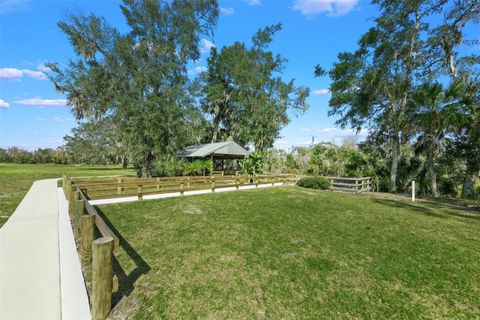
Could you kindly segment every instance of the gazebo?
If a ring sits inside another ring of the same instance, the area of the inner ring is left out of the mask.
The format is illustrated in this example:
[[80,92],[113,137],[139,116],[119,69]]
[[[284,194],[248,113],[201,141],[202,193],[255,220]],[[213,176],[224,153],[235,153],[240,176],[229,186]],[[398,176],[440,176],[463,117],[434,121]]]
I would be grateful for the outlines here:
[[233,140],[230,141],[220,142],[216,143],[193,145],[188,146],[183,150],[177,153],[177,157],[193,161],[199,159],[211,159],[213,164],[213,171],[223,171],[234,168],[225,167],[225,160],[230,160],[234,166],[238,166],[238,161],[234,160],[241,160],[248,156],[249,152]]

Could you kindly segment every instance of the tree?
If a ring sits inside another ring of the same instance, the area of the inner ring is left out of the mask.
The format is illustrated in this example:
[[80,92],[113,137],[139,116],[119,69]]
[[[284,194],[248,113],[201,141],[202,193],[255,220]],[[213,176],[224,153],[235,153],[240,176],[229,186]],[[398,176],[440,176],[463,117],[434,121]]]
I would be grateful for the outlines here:
[[216,142],[222,128],[226,137],[230,136],[243,145],[253,143],[257,150],[265,150],[273,145],[274,140],[279,136],[280,129],[289,122],[287,110],[291,109],[304,111],[307,107],[305,100],[308,96],[309,89],[301,87],[295,87],[293,79],[285,83],[280,76],[286,61],[279,55],[274,55],[268,48],[275,33],[281,30],[281,24],[276,24],[259,30],[252,38],[252,45],[249,49],[244,43],[236,42],[230,46],[223,47],[219,53],[215,48],[211,48],[211,55],[208,60],[208,69],[203,76],[204,86],[202,103],[204,111],[212,116],[212,142]]
[[445,137],[448,131],[452,131],[454,125],[459,122],[457,120],[460,116],[460,110],[463,104],[462,97],[464,90],[462,83],[458,81],[451,84],[448,88],[444,89],[443,85],[437,82],[432,84],[424,84],[418,87],[412,98],[413,110],[409,123],[413,130],[419,134],[416,142],[417,150],[426,155],[426,165],[431,185],[431,193],[434,197],[438,197],[437,182],[437,177],[435,167],[435,155],[445,144]]
[[171,1],[150,0],[144,1],[124,0],[121,8],[129,30],[123,34],[117,29],[109,25],[103,18],[92,15],[70,15],[66,21],[60,21],[59,26],[68,37],[78,57],[78,61],[70,61],[69,65],[63,69],[57,64],[48,64],[54,74],[52,78],[57,90],[66,94],[69,103],[78,119],[95,118],[107,115],[112,118],[122,136],[129,146],[132,159],[138,166],[143,177],[151,176],[153,162],[156,157],[168,157],[184,145],[191,142],[187,139],[193,137],[189,133],[198,126],[200,113],[196,112],[188,89],[190,85],[187,74],[186,65],[188,61],[198,59],[200,54],[199,45],[200,35],[211,33],[218,17],[218,3],[213,0],[193,1],[181,0]]

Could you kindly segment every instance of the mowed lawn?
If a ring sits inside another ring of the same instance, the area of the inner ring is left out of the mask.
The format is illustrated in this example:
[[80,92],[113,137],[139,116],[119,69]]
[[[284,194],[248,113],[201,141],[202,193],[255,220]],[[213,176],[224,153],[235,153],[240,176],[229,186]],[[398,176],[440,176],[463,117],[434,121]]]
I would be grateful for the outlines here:
[[117,166],[81,166],[67,165],[45,164],[24,164],[0,163],[0,227],[7,221],[8,217],[12,214],[27,192],[35,180],[54,178],[60,178],[65,174],[72,176],[96,176],[126,174],[133,174],[134,170],[124,170]]
[[410,202],[395,196],[351,195],[290,187],[282,187],[156,200],[101,206],[102,212],[121,236],[122,247],[113,265],[120,280],[120,291],[114,294],[115,307],[111,318],[162,319],[471,319],[480,319],[480,212],[453,209],[449,206]]

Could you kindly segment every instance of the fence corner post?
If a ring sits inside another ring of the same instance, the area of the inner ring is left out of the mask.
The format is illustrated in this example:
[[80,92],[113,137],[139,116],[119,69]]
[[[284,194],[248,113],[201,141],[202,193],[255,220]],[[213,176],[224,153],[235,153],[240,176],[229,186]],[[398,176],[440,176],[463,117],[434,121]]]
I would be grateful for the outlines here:
[[111,310],[112,304],[112,290],[113,282],[112,265],[113,243],[113,238],[109,237],[103,237],[92,242],[92,251],[93,255],[92,270],[92,320],[102,320],[106,319]]

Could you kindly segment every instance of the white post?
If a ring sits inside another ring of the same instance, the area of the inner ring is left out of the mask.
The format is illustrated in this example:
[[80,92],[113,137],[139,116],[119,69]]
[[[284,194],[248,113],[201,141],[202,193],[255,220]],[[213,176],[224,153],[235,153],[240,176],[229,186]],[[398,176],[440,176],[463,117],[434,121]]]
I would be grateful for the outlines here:
[[414,203],[415,199],[415,181],[412,181],[412,200]]

